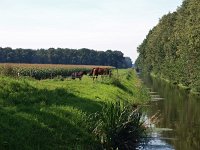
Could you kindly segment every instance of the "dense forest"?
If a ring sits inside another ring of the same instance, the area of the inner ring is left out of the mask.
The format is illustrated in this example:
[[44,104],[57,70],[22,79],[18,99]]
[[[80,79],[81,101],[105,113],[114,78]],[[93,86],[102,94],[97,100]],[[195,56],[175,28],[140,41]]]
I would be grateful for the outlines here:
[[141,45],[138,48],[139,56],[135,63],[143,72],[149,72],[178,84],[188,87],[195,92],[200,92],[200,0],[184,0],[181,6],[177,8],[175,12],[164,15],[159,21],[158,25],[153,28],[148,34]]
[[28,63],[49,64],[69,64],[90,65],[98,65],[113,66],[119,68],[128,68],[132,67],[132,62],[130,58],[128,57],[124,57],[124,54],[120,51],[114,51],[108,50],[104,52],[105,51],[97,51],[84,48],[79,50],[73,49],[64,49],[60,48],[54,49],[54,48],[34,50],[30,49],[13,49],[8,47],[4,48],[0,48],[0,63]]

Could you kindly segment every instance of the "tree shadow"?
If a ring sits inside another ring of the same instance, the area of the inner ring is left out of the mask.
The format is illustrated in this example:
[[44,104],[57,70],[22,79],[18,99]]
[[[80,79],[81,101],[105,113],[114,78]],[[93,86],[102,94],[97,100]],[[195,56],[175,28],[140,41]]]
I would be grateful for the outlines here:
[[133,95],[133,92],[131,90],[121,83],[120,79],[116,78],[111,78],[111,79],[103,81],[100,82],[104,84],[109,84],[107,85],[111,84],[117,87],[130,94]]
[[92,113],[100,110],[102,106],[102,103],[89,99],[80,97],[71,93],[68,89],[62,88],[57,88],[52,90],[44,88],[45,89],[39,89],[32,86],[26,83],[25,84],[13,83],[10,85],[10,89],[6,88],[2,90],[4,91],[0,93],[0,98],[2,98],[5,107],[6,106],[18,106],[23,105],[28,106],[39,105],[43,105],[47,106],[56,105],[70,106],[78,109],[84,112],[88,113]]
[[87,131],[86,126],[85,128],[86,122],[83,114],[90,114],[97,111],[101,110],[102,103],[98,102],[92,100],[79,97],[75,95],[68,90],[63,88],[57,88],[53,90],[45,89],[39,89],[32,86],[26,83],[20,84],[13,82],[9,87],[2,90],[3,92],[0,93],[0,97],[2,104],[0,102],[0,149],[4,150],[17,149],[23,150],[24,149],[72,149],[78,145],[85,146],[85,149],[90,149],[92,144],[94,144],[94,141],[91,136]]
[[69,117],[72,117],[72,113],[65,111],[65,115],[69,116],[67,117],[61,117],[53,113],[47,112],[42,112],[37,108],[29,108],[33,111],[24,112],[26,111],[21,111],[17,113],[12,113],[14,112],[4,109],[0,110],[1,121],[0,126],[0,150],[9,150],[18,149],[22,150],[29,149],[69,149],[76,145],[83,145],[92,144],[92,137],[83,129],[83,125],[79,122],[82,120],[76,120],[72,123]]

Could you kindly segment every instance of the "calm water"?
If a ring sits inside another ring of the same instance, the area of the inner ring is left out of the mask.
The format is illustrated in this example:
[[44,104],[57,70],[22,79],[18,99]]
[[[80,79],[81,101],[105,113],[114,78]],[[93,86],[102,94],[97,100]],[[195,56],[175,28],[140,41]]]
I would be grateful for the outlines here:
[[[159,111],[160,113],[160,121],[153,130],[152,134],[150,136],[150,140],[147,145],[146,145],[138,149],[153,150],[173,150],[171,149],[179,150],[200,150],[200,96],[195,96],[190,94],[186,91],[180,89],[174,85],[171,85],[161,80],[149,77],[142,78],[146,85],[152,93],[153,97],[159,97],[164,98],[163,100],[157,99],[151,102],[150,106],[147,106],[146,109],[147,116],[151,116]],[[153,92],[158,92],[154,94]]]

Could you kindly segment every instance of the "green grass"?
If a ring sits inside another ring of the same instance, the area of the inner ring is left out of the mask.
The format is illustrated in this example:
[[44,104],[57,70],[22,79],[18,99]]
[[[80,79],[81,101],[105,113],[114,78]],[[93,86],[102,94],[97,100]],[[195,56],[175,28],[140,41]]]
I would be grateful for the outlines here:
[[138,143],[141,142],[142,138],[146,137],[147,129],[145,126],[145,123],[143,115],[141,111],[133,105],[128,105],[122,102],[118,101],[114,102],[116,103],[109,103],[105,105],[104,106],[101,112],[97,112],[93,114],[90,115],[88,120],[89,122],[89,127],[90,131],[94,134],[94,138],[101,143],[102,147],[102,149],[110,150],[111,149],[115,150],[134,149],[136,148]]
[[97,81],[94,81],[89,77],[85,75],[81,81],[66,79],[63,81],[58,79],[46,80],[37,80],[29,78],[14,78],[1,76],[0,81],[0,149],[4,150],[11,149],[13,150],[18,149],[22,150],[33,149],[66,149],[94,149],[98,145],[91,134],[86,128],[87,124],[86,119],[89,114],[102,110],[102,107],[105,103],[116,102],[117,100],[124,101],[131,103],[144,103],[148,98],[147,92],[138,79],[133,70],[119,70],[119,73],[114,72],[111,79],[107,78],[102,79],[99,77]]

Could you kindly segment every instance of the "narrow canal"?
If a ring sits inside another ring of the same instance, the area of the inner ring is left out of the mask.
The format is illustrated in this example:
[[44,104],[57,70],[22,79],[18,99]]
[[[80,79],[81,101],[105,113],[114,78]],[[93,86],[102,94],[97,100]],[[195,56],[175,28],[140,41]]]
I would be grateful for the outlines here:
[[172,149],[179,150],[200,150],[200,96],[189,94],[188,91],[181,89],[174,85],[169,84],[164,81],[150,77],[141,78],[143,79],[144,83],[148,88],[152,96],[152,101],[149,106],[145,107],[145,111],[147,116],[151,116],[158,112],[159,112],[160,116],[159,117],[159,121],[152,130],[148,144],[141,147],[138,149],[153,150],[174,150]]

